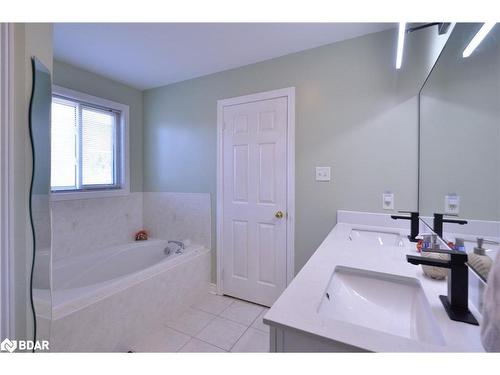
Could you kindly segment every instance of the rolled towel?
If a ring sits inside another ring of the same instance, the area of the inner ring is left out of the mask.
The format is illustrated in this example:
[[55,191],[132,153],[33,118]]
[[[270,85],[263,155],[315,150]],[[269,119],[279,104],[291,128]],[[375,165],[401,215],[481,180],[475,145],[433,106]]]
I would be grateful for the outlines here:
[[481,338],[484,349],[489,352],[500,352],[500,253],[499,251],[489,273],[484,297],[483,316],[483,321],[481,327]]
[[[444,280],[448,274],[448,270],[444,268],[432,266],[422,265],[422,267],[424,274],[433,279],[440,280]],[[428,257],[436,259],[445,260],[449,260],[449,254],[435,253],[428,251],[423,250],[421,254],[424,257]]]

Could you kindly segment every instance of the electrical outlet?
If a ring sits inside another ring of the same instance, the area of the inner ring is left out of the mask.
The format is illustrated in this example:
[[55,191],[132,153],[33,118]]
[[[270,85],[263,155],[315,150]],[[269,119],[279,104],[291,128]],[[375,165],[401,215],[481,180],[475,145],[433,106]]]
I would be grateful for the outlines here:
[[449,194],[445,196],[444,203],[444,212],[447,214],[452,214],[457,215],[459,214],[460,204],[460,197],[456,194]]
[[316,181],[327,182],[331,180],[331,168],[329,167],[316,167]]
[[393,210],[394,208],[394,194],[391,192],[384,192],[382,195],[382,208],[385,210]]

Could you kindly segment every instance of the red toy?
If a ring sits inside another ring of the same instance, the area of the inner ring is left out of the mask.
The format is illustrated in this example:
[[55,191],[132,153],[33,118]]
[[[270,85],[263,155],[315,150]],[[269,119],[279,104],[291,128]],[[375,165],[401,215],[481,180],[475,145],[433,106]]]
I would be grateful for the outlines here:
[[135,234],[135,241],[143,241],[148,239],[148,235],[147,231],[143,230],[141,230]]

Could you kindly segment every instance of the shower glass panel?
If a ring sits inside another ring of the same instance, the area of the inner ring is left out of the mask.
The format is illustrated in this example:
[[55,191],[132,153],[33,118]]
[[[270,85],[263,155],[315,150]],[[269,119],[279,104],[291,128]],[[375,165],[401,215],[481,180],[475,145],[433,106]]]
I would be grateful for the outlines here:
[[51,76],[49,70],[36,58],[32,58],[32,76],[33,80],[29,114],[29,127],[32,150],[33,164],[29,206],[33,237],[32,264],[30,278],[30,305],[33,316],[33,340],[49,340],[52,311],[50,280],[51,248],[50,192],[50,150],[51,104]]

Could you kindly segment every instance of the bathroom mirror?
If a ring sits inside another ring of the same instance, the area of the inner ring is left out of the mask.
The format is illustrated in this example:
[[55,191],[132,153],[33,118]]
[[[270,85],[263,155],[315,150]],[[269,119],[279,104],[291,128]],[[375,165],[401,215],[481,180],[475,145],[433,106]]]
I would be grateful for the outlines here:
[[[485,280],[488,274],[488,265],[497,253],[500,233],[500,27],[495,25],[468,57],[464,51],[482,27],[482,23],[456,24],[440,56],[420,91],[419,194],[419,209],[421,217],[431,227],[435,228],[433,218],[434,213],[445,214],[445,220],[466,220],[468,224],[443,223],[443,239],[454,247],[473,253],[475,248],[482,249],[476,252],[480,257],[475,270]],[[477,243],[477,238],[484,238],[481,248]]]
[[33,161],[29,208],[33,234],[33,251],[32,266],[30,278],[30,301],[34,319],[33,330],[34,340],[48,340],[50,333],[51,312],[50,271],[51,245],[50,194],[50,141],[51,107],[51,76],[49,70],[36,58],[32,58],[32,77],[33,81],[29,112],[29,127]]

